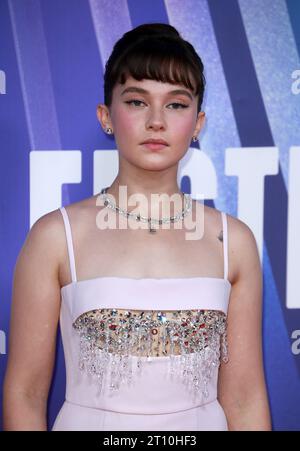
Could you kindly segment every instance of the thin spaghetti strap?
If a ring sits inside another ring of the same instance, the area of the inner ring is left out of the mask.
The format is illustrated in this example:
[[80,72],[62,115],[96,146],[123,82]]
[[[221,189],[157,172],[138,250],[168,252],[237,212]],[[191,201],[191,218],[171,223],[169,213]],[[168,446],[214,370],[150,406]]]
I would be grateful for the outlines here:
[[221,212],[222,214],[223,234],[223,245],[224,265],[224,279],[227,279],[228,277],[228,233],[227,216],[225,212]]
[[66,235],[68,250],[69,259],[71,274],[72,282],[77,282],[75,261],[73,243],[72,236],[70,223],[66,209],[63,207],[61,207],[60,210],[62,214],[64,222]]

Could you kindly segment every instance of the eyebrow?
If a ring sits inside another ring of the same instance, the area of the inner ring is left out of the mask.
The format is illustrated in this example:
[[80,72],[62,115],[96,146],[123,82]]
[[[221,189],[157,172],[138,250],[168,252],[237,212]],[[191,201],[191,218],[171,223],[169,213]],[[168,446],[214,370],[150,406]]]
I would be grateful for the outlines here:
[[[128,92],[135,92],[143,94],[150,94],[150,92],[142,88],[131,86],[132,87],[128,87],[122,91],[121,95],[123,95]],[[170,94],[179,95],[179,94],[187,96],[190,100],[194,100],[193,99],[189,91],[182,89],[176,89],[168,92],[167,94]]]

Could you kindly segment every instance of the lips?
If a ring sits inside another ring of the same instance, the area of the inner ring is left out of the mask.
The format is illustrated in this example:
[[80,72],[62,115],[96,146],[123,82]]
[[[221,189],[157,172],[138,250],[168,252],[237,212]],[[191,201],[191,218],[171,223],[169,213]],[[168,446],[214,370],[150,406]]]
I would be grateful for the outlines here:
[[168,144],[165,140],[161,139],[148,139],[141,143],[142,144],[157,144],[164,145],[168,146]]
[[153,141],[151,142],[147,142],[143,144],[142,145],[147,148],[151,150],[152,151],[159,151],[165,149],[169,146],[161,143],[153,142]]

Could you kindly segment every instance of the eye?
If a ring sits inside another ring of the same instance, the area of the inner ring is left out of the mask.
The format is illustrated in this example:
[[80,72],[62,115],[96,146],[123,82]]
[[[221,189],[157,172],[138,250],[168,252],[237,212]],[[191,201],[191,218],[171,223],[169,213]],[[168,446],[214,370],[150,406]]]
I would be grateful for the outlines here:
[[140,103],[145,103],[139,100],[133,99],[134,100],[125,101],[125,103],[130,105],[134,102],[137,103],[135,102]]
[[[186,108],[189,106],[184,104],[178,103],[173,103],[169,105],[176,105],[181,107],[179,108]],[[170,108],[173,109],[179,109],[177,108]]]

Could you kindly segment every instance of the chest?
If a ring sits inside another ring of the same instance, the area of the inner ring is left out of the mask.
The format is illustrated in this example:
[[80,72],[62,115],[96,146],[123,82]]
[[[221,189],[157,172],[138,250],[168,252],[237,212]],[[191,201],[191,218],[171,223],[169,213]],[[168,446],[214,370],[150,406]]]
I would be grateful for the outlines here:
[[215,275],[222,274],[222,244],[216,237],[209,234],[198,240],[187,240],[183,230],[160,230],[153,234],[146,230],[133,231],[135,230],[111,231],[102,230],[98,235],[91,234],[75,246],[75,257],[77,261],[78,273],[84,278],[91,275],[117,275],[129,277],[189,277],[202,275]]
[[[101,276],[114,276],[136,278],[199,277],[197,276],[223,277],[223,244],[218,238],[218,232],[206,221],[202,230],[197,234],[183,227],[178,229],[174,224],[165,229],[161,227],[154,233],[150,233],[148,227],[136,229],[121,227],[100,229],[95,226],[95,221],[87,221],[83,228],[81,220],[79,228],[73,221],[73,241],[77,275],[78,280],[88,279]],[[67,256],[62,266],[61,275],[62,284],[67,284],[70,278],[69,271],[69,264]]]

